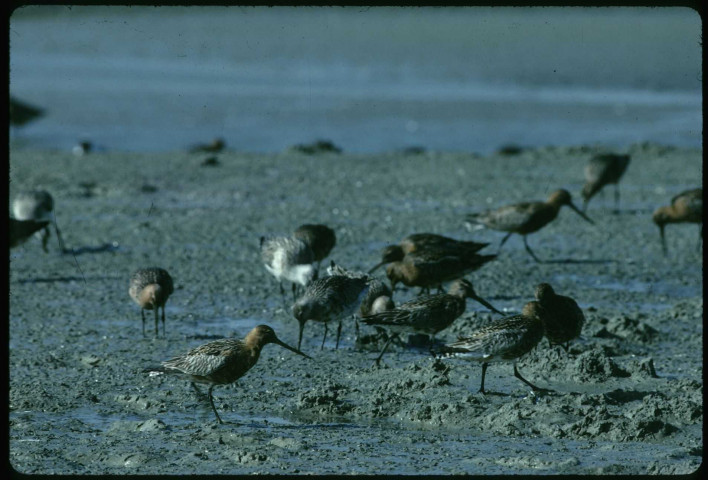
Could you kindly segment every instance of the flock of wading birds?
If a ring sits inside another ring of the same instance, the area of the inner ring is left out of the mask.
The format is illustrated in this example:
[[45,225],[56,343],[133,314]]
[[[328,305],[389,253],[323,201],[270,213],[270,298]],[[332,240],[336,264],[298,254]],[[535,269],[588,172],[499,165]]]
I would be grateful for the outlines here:
[[[339,343],[343,318],[355,315],[365,324],[390,333],[376,361],[377,365],[393,339],[403,332],[431,335],[431,353],[437,358],[458,357],[482,363],[480,392],[485,393],[484,383],[487,368],[490,362],[512,362],[515,376],[535,391],[550,391],[536,386],[521,376],[515,361],[536,346],[545,335],[551,345],[560,345],[567,351],[569,342],[579,336],[585,320],[581,310],[572,298],[556,294],[550,284],[542,283],[536,287],[535,300],[527,303],[519,314],[499,319],[463,338],[432,351],[432,338],[465,312],[467,298],[474,299],[496,313],[502,313],[476,294],[471,283],[462,277],[497,257],[476,253],[489,244],[457,240],[430,233],[411,234],[399,243],[384,248],[381,261],[367,273],[346,270],[332,262],[325,277],[318,278],[320,262],[328,256],[336,242],[335,232],[327,226],[306,224],[300,227],[289,237],[260,238],[261,257],[266,269],[278,280],[282,297],[285,303],[284,280],[292,283],[293,300],[292,313],[299,323],[298,347],[294,348],[281,341],[270,326],[258,325],[243,340],[227,338],[207,343],[144,371],[152,375],[175,373],[189,380],[196,391],[201,393],[195,383],[209,384],[207,396],[218,422],[223,423],[215,407],[212,394],[213,386],[233,383],[254,366],[264,345],[274,343],[305,357],[311,358],[300,350],[305,323],[310,320],[324,323],[323,349],[329,322],[338,321],[336,349]],[[584,213],[591,198],[607,184],[615,183],[615,209],[619,203],[618,183],[629,163],[629,155],[604,154],[593,157],[585,169],[586,183],[582,191],[583,210],[577,209],[566,189],[553,192],[545,202],[523,202],[467,216],[467,223],[507,232],[499,247],[514,233],[522,235],[525,247],[535,261],[540,262],[527,243],[526,236],[537,231],[555,219],[561,207],[567,205],[588,222],[593,223]],[[45,252],[49,235],[49,223],[53,221],[61,251],[66,252],[53,212],[53,198],[45,190],[20,193],[13,202],[14,218],[10,218],[10,248],[23,243],[36,232],[40,233]],[[165,335],[165,305],[173,290],[173,279],[163,268],[151,267],[137,270],[130,279],[129,295],[141,308],[143,336],[145,332],[145,310],[154,310],[155,336],[159,333],[159,308]],[[657,208],[652,219],[659,227],[663,250],[666,255],[664,228],[667,223],[690,222],[700,224],[699,249],[702,239],[702,188],[681,192],[672,199],[670,205]],[[417,298],[397,306],[391,300],[397,283],[422,289]],[[390,287],[370,273],[385,264]],[[442,283],[451,282],[447,293],[442,293]],[[439,293],[430,295],[430,287],[437,287]]]

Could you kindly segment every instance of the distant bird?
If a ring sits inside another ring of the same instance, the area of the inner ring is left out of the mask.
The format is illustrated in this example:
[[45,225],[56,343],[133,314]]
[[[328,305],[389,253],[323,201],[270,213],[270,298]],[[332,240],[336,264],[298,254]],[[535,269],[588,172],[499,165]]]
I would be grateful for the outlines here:
[[533,349],[544,336],[544,326],[541,314],[542,306],[537,302],[533,301],[526,304],[520,314],[500,319],[485,327],[481,328],[468,337],[444,346],[434,354],[439,358],[445,358],[456,357],[482,363],[482,377],[479,392],[486,393],[484,386],[486,371],[490,362],[513,362],[514,376],[536,391],[550,391],[536,386],[521,376],[516,363],[519,358]]
[[700,223],[698,248],[700,248],[702,238],[703,208],[702,187],[685,191],[672,198],[670,206],[659,207],[653,214],[653,221],[659,228],[663,251],[665,256],[667,253],[667,248],[664,233],[664,228],[667,223]]
[[317,271],[314,265],[315,259],[313,251],[303,240],[292,237],[275,237],[271,238],[261,237],[260,242],[261,257],[266,269],[270,273],[278,280],[281,294],[284,300],[285,294],[282,281],[286,280],[292,283],[293,301],[297,295],[297,285],[306,286],[317,277]]
[[87,155],[94,150],[94,146],[92,142],[87,140],[83,140],[73,147],[72,151],[74,155],[79,157],[82,156]]
[[18,220],[34,220],[38,222],[47,222],[42,232],[42,249],[47,252],[47,245],[50,234],[48,223],[53,223],[61,252],[65,253],[66,249],[56,222],[54,210],[54,200],[49,192],[42,190],[27,190],[17,194],[13,202],[12,207],[14,217]]
[[142,326],[143,336],[145,336],[145,310],[154,310],[155,324],[155,337],[157,337],[159,332],[158,323],[158,309],[162,307],[162,315],[163,335],[165,335],[165,305],[168,299],[174,290],[172,276],[165,270],[158,267],[148,267],[150,268],[138,269],[131,277],[129,287],[129,295],[141,308]]
[[31,220],[20,220],[10,217],[9,234],[10,242],[10,248],[13,248],[22,244],[36,232],[47,227],[49,221],[45,220],[41,221]]
[[16,127],[20,127],[44,115],[44,110],[40,108],[21,101],[10,96],[9,107],[10,124]]
[[215,407],[212,394],[213,386],[234,383],[246,373],[257,363],[262,347],[269,343],[274,343],[307,358],[312,358],[279,340],[272,328],[266,325],[259,325],[250,331],[243,340],[231,339],[219,339],[197,347],[184,354],[163,362],[161,367],[150,368],[145,370],[152,376],[163,374],[176,374],[190,381],[192,386],[197,392],[201,393],[194,382],[208,384],[208,399],[218,422],[224,424]]
[[342,152],[342,149],[329,140],[318,140],[311,143],[294,145],[288,148],[288,151],[298,152],[303,154],[312,155],[324,153],[334,153],[338,154]]
[[465,279],[460,279],[451,284],[447,293],[421,297],[404,303],[393,309],[362,317],[362,323],[373,326],[383,327],[393,332],[388,339],[375,363],[378,365],[393,338],[405,331],[430,335],[432,344],[434,335],[448,327],[466,310],[466,298],[472,298],[496,313],[501,313],[485,300],[478,296],[474,290],[471,282]]
[[535,297],[542,307],[542,315],[545,327],[545,334],[549,341],[549,345],[560,344],[566,352],[568,351],[569,343],[580,336],[582,328],[585,322],[584,314],[574,299],[569,297],[556,294],[553,288],[548,283],[542,283],[536,286]]
[[322,224],[303,224],[294,231],[294,237],[304,241],[311,249],[314,255],[314,258],[317,263],[317,269],[319,272],[320,262],[329,255],[336,243],[336,236],[334,230]]
[[223,138],[217,137],[207,144],[198,144],[190,148],[190,153],[218,153],[224,150],[226,144]]
[[541,262],[528,245],[526,236],[539,230],[556,218],[562,206],[567,205],[585,220],[590,223],[595,223],[575,206],[572,202],[570,193],[565,190],[561,189],[552,193],[545,202],[525,202],[504,206],[497,209],[471,214],[466,217],[467,223],[480,225],[496,230],[510,232],[501,240],[499,250],[509,237],[514,233],[522,235],[526,250],[532,256],[536,262]]
[[431,255],[423,252],[413,252],[405,255],[403,260],[392,262],[386,268],[386,274],[391,283],[391,290],[395,290],[396,284],[400,282],[409,287],[421,287],[420,293],[429,292],[430,287],[438,287],[438,292],[442,290],[441,284],[459,279],[476,270],[491,260],[495,259],[497,255],[481,255],[475,254],[464,256],[449,256],[441,257],[435,254]]
[[366,276],[340,275],[335,274],[315,280],[307,286],[304,293],[295,303],[292,308],[293,314],[299,323],[299,330],[298,349],[301,345],[302,335],[306,321],[311,320],[324,323],[325,330],[322,342],[321,349],[323,348],[328,330],[328,323],[335,320],[339,320],[337,332],[336,348],[338,348],[342,325],[340,319],[355,314],[359,309],[361,304],[367,293],[369,286]]
[[583,205],[582,212],[586,211],[589,200],[606,185],[611,184],[615,184],[615,211],[619,211],[619,196],[620,198],[618,183],[625,172],[630,161],[630,155],[610,154],[600,154],[593,157],[591,159],[584,169],[586,183],[583,188],[581,194],[583,198]]
[[417,233],[404,237],[398,245],[389,245],[384,248],[382,252],[381,262],[369,270],[370,274],[382,265],[403,260],[405,255],[413,253],[423,253],[429,258],[441,258],[447,256],[468,256],[474,254],[489,244],[470,241],[460,241],[440,235],[429,233]]

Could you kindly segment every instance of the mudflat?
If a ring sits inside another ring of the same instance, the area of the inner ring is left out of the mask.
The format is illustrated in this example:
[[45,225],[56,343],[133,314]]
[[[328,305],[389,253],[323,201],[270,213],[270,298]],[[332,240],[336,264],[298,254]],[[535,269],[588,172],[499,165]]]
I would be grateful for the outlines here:
[[[287,284],[285,300],[259,258],[259,237],[289,234],[303,223],[323,223],[334,229],[338,240],[329,258],[348,269],[367,270],[380,261],[380,249],[414,232],[429,232],[491,244],[479,253],[495,253],[504,233],[465,228],[465,215],[519,201],[545,200],[554,189],[566,188],[580,206],[584,164],[602,147],[540,148],[503,156],[416,151],[361,155],[327,152],[309,155],[292,151],[269,155],[227,152],[208,162],[203,155],[180,152],[157,154],[96,153],[80,157],[58,152],[12,152],[10,162],[10,200],[20,190],[43,187],[53,195],[57,220],[69,253],[62,255],[53,236],[46,255],[36,237],[10,252],[9,301],[10,463],[18,472],[32,474],[680,474],[694,472],[703,460],[703,389],[703,253],[697,224],[667,225],[668,257],[662,254],[658,228],[651,221],[651,213],[681,191],[702,186],[702,151],[649,144],[630,146],[631,162],[620,184],[620,212],[614,213],[613,185],[592,199],[586,212],[594,227],[564,206],[556,220],[527,239],[542,264],[526,253],[520,236],[511,236],[494,260],[468,276],[480,296],[511,315],[533,299],[535,286],[544,281],[578,302],[587,319],[581,336],[567,352],[544,339],[517,364],[525,378],[554,393],[535,393],[513,376],[511,364],[491,364],[486,374],[486,396],[478,393],[482,366],[461,360],[433,361],[424,342],[390,346],[379,368],[372,364],[384,342],[363,324],[357,343],[353,319],[345,319],[339,349],[334,350],[334,327],[320,351],[323,325],[308,321],[302,347],[312,361],[274,345],[266,345],[257,364],[235,384],[214,388],[215,404],[225,424],[217,424],[207,398],[176,377],[149,377],[143,370],[209,341],[225,337],[243,338],[254,325],[268,324],[286,344],[297,345],[298,325],[291,312],[292,298]],[[152,311],[143,338],[139,307],[128,297],[129,278],[136,269],[159,265],[172,275],[175,289],[166,306],[166,336],[153,337]],[[465,313],[435,338],[438,343],[451,342],[501,317],[469,299]],[[402,288],[393,293],[397,305],[414,297],[419,290]]]

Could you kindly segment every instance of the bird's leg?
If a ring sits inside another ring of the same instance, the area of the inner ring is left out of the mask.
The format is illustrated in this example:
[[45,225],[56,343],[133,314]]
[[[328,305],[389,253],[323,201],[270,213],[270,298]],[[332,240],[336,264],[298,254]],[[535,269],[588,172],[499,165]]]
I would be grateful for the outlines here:
[[340,318],[337,331],[337,336],[335,350],[338,349],[338,346],[340,338],[342,327],[342,323],[341,318]]
[[442,285],[443,284],[438,284],[437,289],[437,293],[443,293],[444,291]]
[[514,363],[514,376],[532,388],[535,392],[540,391],[551,392],[552,390],[537,387],[522,377],[518,370],[516,363],[515,361]]
[[482,370],[481,385],[479,391],[480,393],[485,394],[484,384],[485,380],[486,372],[487,369],[489,364],[485,361],[482,365]]
[[379,366],[380,362],[380,361],[389,345],[393,339],[393,338],[398,336],[398,333],[394,333],[389,336],[389,337],[378,357],[375,361],[375,365]]
[[322,342],[321,346],[321,350],[323,350],[323,347],[325,342],[326,336],[328,331],[327,322],[324,323],[325,328],[325,332],[324,333]]
[[53,221],[58,241],[61,251],[61,253],[67,253],[68,251],[66,248],[62,238],[56,220],[56,218],[53,214]]
[[161,318],[163,327],[163,337],[167,338],[166,337],[165,322],[165,306],[163,303],[162,310],[162,314]]
[[216,417],[219,423],[222,424],[224,423],[221,419],[215,407],[213,399],[212,392],[214,385],[214,384],[210,385],[210,386],[208,390],[208,396],[211,406]]
[[200,395],[204,395],[203,393],[197,386],[194,382],[190,382],[194,390]]
[[614,213],[617,214],[619,213],[619,204],[620,198],[619,187],[617,183],[615,185],[615,209]]
[[498,250],[498,254],[500,252],[502,247],[512,234],[514,232],[509,232],[502,240],[500,243]]
[[157,338],[159,334],[159,314],[158,312],[159,308],[156,304],[154,307],[155,327],[155,338]]
[[294,303],[297,299],[297,285],[296,283],[292,283],[292,287],[293,301]]
[[47,225],[42,231],[42,237],[41,235],[42,241],[42,247],[44,252],[47,253],[48,251],[47,247],[49,236],[50,238],[50,231]]
[[143,337],[145,336],[145,322],[146,322],[144,310],[145,309],[141,308],[142,325],[142,329]]
[[304,321],[300,321],[302,322],[299,322],[299,335],[298,346],[298,350],[300,350],[301,346],[302,336],[305,322]]
[[527,251],[534,259],[537,263],[543,263],[533,252],[530,248],[527,242],[526,235],[523,235],[523,237],[524,245]]

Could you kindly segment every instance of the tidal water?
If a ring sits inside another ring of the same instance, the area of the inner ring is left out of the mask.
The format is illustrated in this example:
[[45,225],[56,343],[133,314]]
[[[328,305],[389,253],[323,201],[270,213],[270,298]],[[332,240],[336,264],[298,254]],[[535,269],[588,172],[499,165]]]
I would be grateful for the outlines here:
[[381,152],[416,146],[438,150],[489,153],[508,143],[524,146],[602,144],[618,148],[645,141],[682,146],[701,146],[702,127],[701,19],[696,12],[685,8],[330,8],[33,6],[17,9],[10,18],[10,95],[45,109],[45,116],[28,125],[11,129],[11,148],[68,150],[84,139],[107,151],[174,151],[221,136],[230,149],[258,152],[278,152],[291,145],[327,138],[348,152]]

